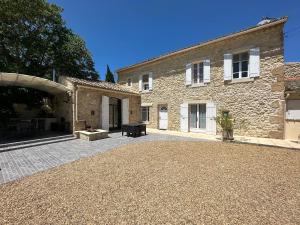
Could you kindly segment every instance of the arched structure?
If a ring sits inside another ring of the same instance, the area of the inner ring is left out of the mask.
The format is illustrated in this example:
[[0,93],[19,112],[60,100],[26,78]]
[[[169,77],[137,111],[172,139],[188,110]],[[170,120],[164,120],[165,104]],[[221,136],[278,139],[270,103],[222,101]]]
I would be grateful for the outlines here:
[[14,73],[0,73],[0,86],[16,86],[23,87],[32,88],[47,92],[54,95],[64,93],[72,91],[65,86],[59,83],[52,81],[39,77],[29,75]]

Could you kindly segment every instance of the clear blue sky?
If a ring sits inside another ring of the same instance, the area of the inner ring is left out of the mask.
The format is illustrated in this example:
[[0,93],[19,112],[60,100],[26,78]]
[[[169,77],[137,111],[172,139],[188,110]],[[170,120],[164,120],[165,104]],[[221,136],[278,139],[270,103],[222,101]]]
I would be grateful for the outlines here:
[[106,69],[106,64],[110,65],[112,71],[134,63],[210,39],[255,25],[263,16],[276,17],[288,16],[289,19],[285,27],[287,34],[285,41],[285,61],[300,61],[300,0],[228,0],[224,1],[202,0],[102,0],[49,0],[49,2],[54,3],[64,8],[63,17],[69,27],[86,41],[88,47],[94,58],[96,68],[103,80]]

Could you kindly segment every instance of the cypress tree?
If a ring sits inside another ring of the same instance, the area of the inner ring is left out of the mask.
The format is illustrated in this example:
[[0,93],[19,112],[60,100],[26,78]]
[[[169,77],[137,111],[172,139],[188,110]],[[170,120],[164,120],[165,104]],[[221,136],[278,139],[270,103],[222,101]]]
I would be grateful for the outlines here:
[[108,82],[115,83],[114,76],[112,72],[111,72],[109,67],[107,64],[107,68],[105,81]]

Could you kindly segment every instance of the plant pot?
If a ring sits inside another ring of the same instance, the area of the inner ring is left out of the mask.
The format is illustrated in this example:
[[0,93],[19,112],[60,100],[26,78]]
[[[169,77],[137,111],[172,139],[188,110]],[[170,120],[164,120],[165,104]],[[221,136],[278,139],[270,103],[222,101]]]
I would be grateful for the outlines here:
[[234,140],[233,135],[233,130],[223,130],[222,135],[224,141],[227,140]]

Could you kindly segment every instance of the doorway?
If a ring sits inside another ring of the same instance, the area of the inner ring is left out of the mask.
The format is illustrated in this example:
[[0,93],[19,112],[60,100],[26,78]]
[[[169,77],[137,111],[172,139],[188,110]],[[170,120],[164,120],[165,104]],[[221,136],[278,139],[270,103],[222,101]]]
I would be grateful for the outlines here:
[[109,130],[117,130],[121,129],[121,100],[116,98],[111,98],[110,96],[109,101]]
[[194,104],[190,105],[190,129],[195,131],[200,130],[205,130],[206,128],[207,123],[206,118],[206,104]]
[[166,130],[168,127],[168,110],[167,106],[160,106],[159,109],[159,129]]

